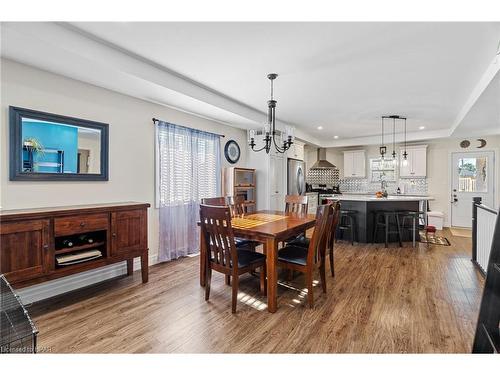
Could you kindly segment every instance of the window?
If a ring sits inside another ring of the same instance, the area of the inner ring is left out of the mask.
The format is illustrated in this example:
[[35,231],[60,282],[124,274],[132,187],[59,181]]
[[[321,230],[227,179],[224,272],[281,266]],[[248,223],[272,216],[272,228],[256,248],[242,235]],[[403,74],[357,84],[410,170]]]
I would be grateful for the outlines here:
[[487,192],[487,157],[472,157],[468,158],[460,158],[458,162],[459,192]]
[[157,125],[157,206],[161,207],[187,204],[193,202],[199,203],[200,199],[206,197],[214,197],[220,195],[220,179],[221,175],[220,146],[219,136],[209,133],[163,122]]

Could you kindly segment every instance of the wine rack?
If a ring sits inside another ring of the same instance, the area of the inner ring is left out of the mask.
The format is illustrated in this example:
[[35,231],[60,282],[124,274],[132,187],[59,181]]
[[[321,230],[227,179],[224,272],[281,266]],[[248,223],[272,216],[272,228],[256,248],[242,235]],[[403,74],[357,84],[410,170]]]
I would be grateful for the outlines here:
[[[107,240],[106,242],[107,231],[102,230],[75,234],[64,236],[55,237],[55,265],[57,268],[66,267],[96,260],[106,256]],[[74,256],[82,258],[77,262],[70,262],[66,264],[61,262],[61,259],[67,258],[69,256]],[[97,257],[94,250],[98,250],[102,255]],[[88,253],[88,259],[84,256]]]

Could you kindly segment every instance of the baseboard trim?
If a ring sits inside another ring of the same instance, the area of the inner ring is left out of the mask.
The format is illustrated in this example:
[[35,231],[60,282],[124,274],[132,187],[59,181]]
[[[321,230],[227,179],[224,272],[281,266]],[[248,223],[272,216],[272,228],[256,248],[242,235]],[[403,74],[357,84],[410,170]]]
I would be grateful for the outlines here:
[[[127,271],[126,261],[115,264],[69,276],[64,277],[28,287],[15,290],[24,304],[29,304],[49,298],[97,283],[113,278],[125,275]],[[148,256],[149,266],[156,265],[158,257],[156,253]],[[134,258],[134,271],[141,268],[140,258]]]

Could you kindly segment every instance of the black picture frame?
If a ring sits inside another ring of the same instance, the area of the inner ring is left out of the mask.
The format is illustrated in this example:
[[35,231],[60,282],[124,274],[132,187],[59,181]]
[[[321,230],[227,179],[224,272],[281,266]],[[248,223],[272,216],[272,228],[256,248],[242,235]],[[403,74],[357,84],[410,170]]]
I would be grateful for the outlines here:
[[[241,150],[238,144],[235,140],[228,140],[224,148],[224,154],[227,161],[231,164],[235,164],[239,161],[241,154]],[[229,148],[232,144],[233,145],[237,147],[238,151],[238,156],[236,159],[232,159],[230,155],[229,154]]]
[[[11,181],[108,181],[109,177],[108,173],[109,169],[109,124],[77,118],[39,111],[31,109],[9,106],[10,135],[9,168]],[[59,173],[27,172],[23,172],[22,165],[22,161],[19,156],[22,152],[22,118],[26,118],[72,125],[100,130],[101,137],[100,154],[100,174]]]

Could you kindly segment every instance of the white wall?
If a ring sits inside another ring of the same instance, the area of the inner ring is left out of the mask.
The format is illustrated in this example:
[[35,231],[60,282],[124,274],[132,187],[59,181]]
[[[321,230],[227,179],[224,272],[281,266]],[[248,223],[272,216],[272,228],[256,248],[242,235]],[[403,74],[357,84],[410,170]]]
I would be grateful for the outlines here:
[[[155,261],[159,243],[158,210],[154,208],[155,196],[154,150],[155,146],[153,117],[181,125],[226,135],[221,142],[222,153],[226,140],[235,139],[242,149],[241,158],[237,166],[246,166],[246,134],[244,130],[234,128],[155,104],[143,101],[111,91],[60,76],[8,60],[2,59],[1,64],[0,202],[2,209],[27,208],[126,201],[150,202],[148,236],[151,261]],[[109,124],[109,182],[39,182],[9,181],[8,168],[8,124],[8,109],[10,105],[102,122]],[[222,156],[224,167],[229,165]]]
[[[450,209],[449,205],[450,197],[450,174],[451,162],[450,157],[452,152],[471,151],[479,151],[472,146],[466,149],[460,148],[459,144],[464,138],[448,138],[444,139],[439,139],[423,141],[414,144],[427,144],[427,170],[428,194],[436,199],[430,202],[430,206],[433,211],[442,211],[445,215],[445,225],[448,226],[450,221]],[[485,151],[495,151],[495,204],[497,209],[500,204],[500,136],[495,135],[483,137],[487,142],[487,146],[481,150]],[[339,168],[341,179],[343,176],[343,151],[357,149],[365,149],[367,158],[378,157],[378,146],[367,146],[344,148],[328,148],[326,155],[328,160]],[[307,145],[305,158],[307,170],[317,159],[316,148]],[[469,139],[472,141],[476,138],[471,136]]]

